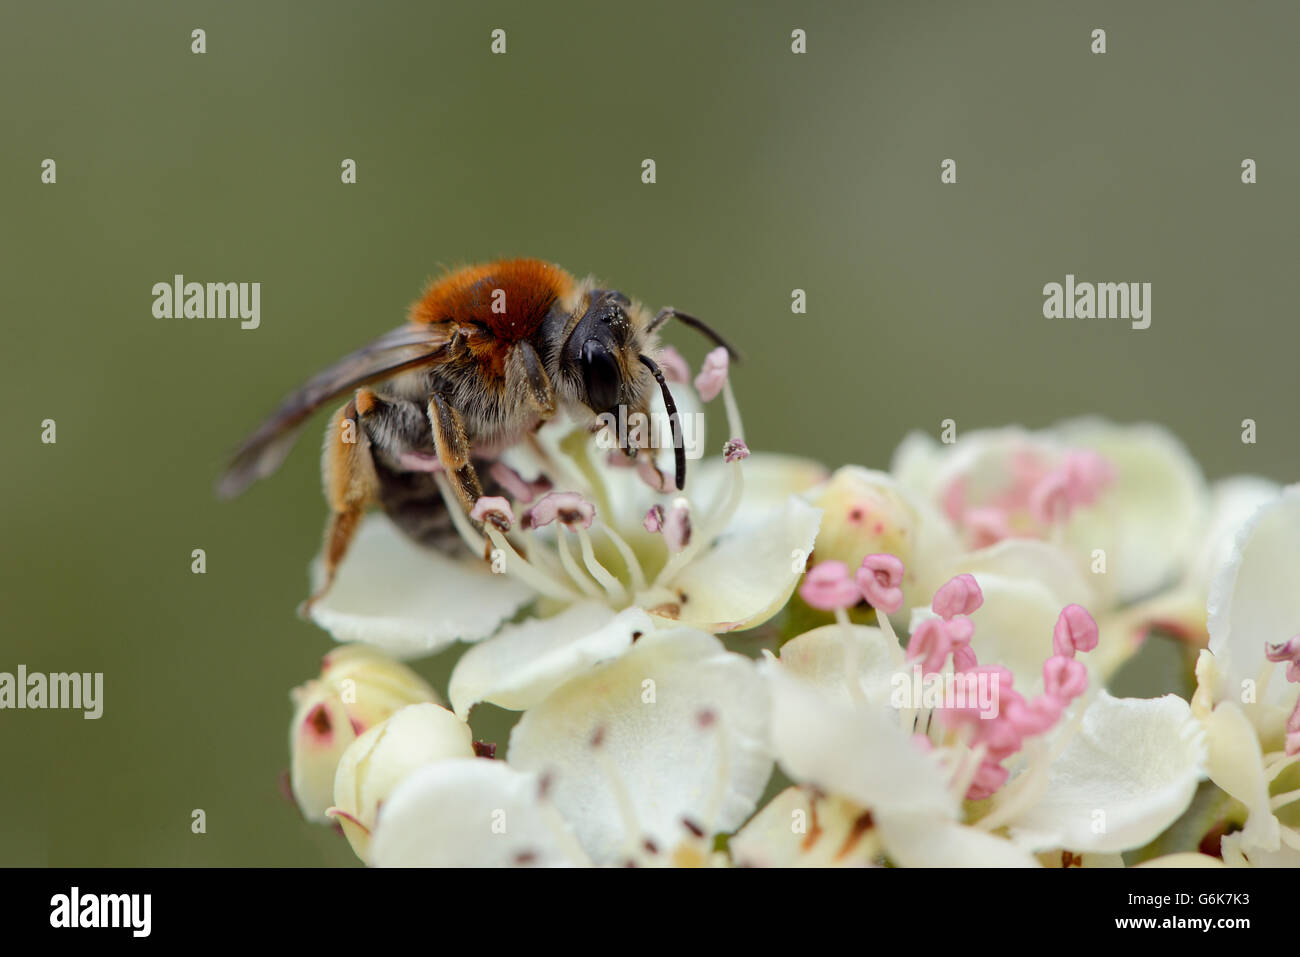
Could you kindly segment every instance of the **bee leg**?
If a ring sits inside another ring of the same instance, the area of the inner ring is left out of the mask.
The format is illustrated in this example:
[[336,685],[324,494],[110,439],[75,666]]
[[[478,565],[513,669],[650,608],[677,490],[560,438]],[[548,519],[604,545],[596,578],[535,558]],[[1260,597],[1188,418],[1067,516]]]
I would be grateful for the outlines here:
[[514,394],[523,396],[525,404],[532,408],[543,420],[552,418],[556,410],[555,393],[540,357],[535,348],[526,339],[516,343],[509,351],[505,366],[506,389]]
[[442,394],[435,393],[429,398],[428,415],[432,429],[434,446],[439,460],[451,478],[458,497],[467,512],[471,511],[475,503],[483,494],[479,478],[470,460],[470,445],[461,415]]
[[377,497],[379,484],[367,432],[360,422],[359,399],[364,406],[364,399],[360,393],[333,414],[327,428],[322,463],[325,496],[331,510],[324,537],[324,581],[299,609],[300,614],[306,616],[313,604],[329,590],[367,506]]

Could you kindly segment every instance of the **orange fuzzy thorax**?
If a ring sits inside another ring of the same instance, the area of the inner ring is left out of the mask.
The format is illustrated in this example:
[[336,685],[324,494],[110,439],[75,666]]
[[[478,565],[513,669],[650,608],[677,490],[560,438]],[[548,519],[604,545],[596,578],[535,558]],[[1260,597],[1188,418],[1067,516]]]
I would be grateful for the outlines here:
[[411,308],[409,316],[413,322],[430,323],[453,321],[462,326],[482,325],[488,329],[496,343],[506,345],[533,338],[553,304],[568,295],[575,285],[573,277],[560,267],[535,259],[514,259],[470,266],[453,271],[431,283],[421,298]]

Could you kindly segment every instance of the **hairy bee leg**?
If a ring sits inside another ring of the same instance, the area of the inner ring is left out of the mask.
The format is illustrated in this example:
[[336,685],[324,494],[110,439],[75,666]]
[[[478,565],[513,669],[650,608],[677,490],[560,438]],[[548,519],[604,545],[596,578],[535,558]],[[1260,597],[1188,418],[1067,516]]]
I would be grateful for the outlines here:
[[525,340],[517,343],[509,350],[505,366],[506,387],[510,392],[524,395],[527,403],[543,419],[550,419],[556,412],[556,402],[554,390],[541,358],[532,344]]
[[470,447],[461,415],[442,394],[434,393],[429,399],[428,416],[432,429],[434,446],[439,460],[451,478],[458,497],[467,512],[471,511],[475,503],[483,494],[480,480],[470,460]]
[[331,510],[324,537],[324,582],[300,607],[300,614],[306,615],[313,604],[326,594],[333,583],[339,566],[346,553],[367,506],[377,498],[379,482],[372,456],[370,440],[360,421],[358,398],[354,397],[332,416],[326,432],[322,463],[325,496]]

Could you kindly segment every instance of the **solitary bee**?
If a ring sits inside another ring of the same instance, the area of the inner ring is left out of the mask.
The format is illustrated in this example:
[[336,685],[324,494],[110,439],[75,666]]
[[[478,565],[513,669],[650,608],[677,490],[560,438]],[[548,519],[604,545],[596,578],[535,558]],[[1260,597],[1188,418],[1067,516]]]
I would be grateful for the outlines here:
[[[656,384],[673,425],[677,488],[685,484],[685,453],[675,403],[660,368],[648,354],[656,350],[658,328],[674,317],[735,354],[720,336],[700,320],[668,307],[653,315],[618,291],[600,288],[594,279],[577,280],[559,266],[533,259],[514,259],[460,268],[433,282],[409,311],[408,322],[338,361],[293,392],[238,448],[216,487],[220,498],[234,498],[256,480],[272,474],[285,459],[305,420],[325,403],[350,391],[355,393],[332,417],[326,431],[322,465],[324,492],[331,511],[325,532],[324,583],[312,600],[327,592],[367,506],[377,502],[401,530],[421,544],[451,550],[458,541],[433,473],[444,471],[467,512],[485,491],[474,460],[490,463],[506,448],[528,436],[560,409],[582,413],[647,412]],[[489,493],[499,489],[489,470]]]

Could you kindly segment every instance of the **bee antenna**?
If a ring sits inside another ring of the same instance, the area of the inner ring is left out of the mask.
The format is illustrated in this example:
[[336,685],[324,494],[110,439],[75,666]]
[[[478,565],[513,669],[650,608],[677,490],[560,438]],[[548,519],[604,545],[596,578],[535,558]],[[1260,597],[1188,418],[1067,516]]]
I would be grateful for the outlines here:
[[638,355],[639,361],[649,369],[660,387],[666,409],[669,415],[673,434],[676,473],[675,477],[677,489],[683,492],[686,478],[686,461],[683,434],[678,411],[669,387],[659,366],[651,359],[644,355]]
[[716,345],[725,349],[732,361],[739,362],[742,358],[739,352],[728,343],[723,337],[704,321],[670,307],[664,307],[648,325],[648,331],[652,333],[670,319],[675,319],[684,324],[697,330]]

